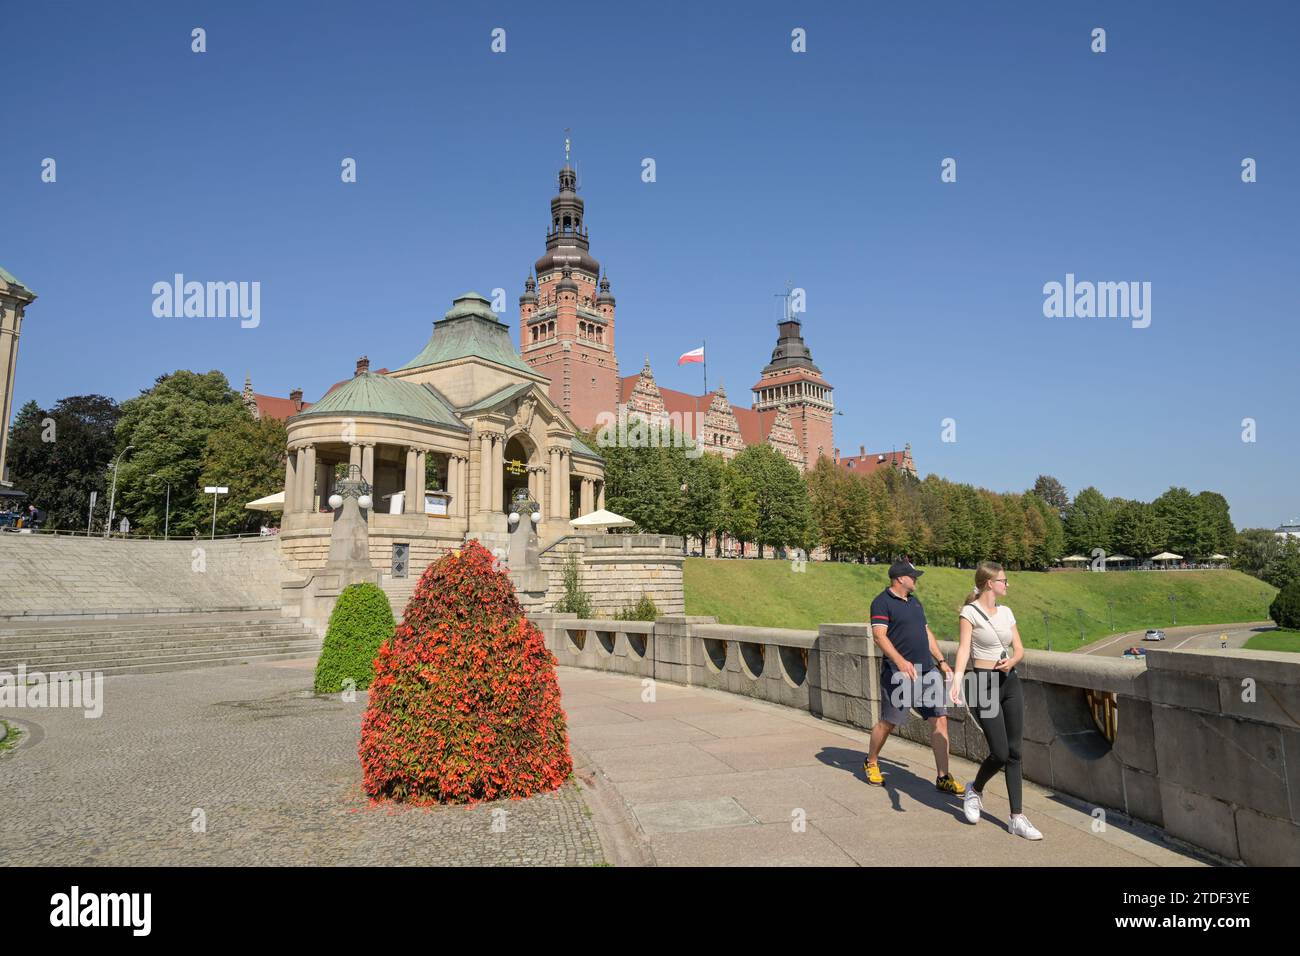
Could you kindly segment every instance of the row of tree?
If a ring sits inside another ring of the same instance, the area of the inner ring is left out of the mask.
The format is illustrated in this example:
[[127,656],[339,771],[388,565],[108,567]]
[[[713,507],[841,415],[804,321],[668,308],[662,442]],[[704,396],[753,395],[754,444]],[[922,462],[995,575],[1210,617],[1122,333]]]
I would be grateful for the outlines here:
[[[1105,496],[1093,487],[1083,489],[1072,501],[1058,479],[1040,475],[1033,489],[1022,493],[999,493],[929,475],[923,481],[894,468],[863,475],[848,472],[824,457],[806,476],[767,444],[748,446],[729,461],[710,454],[694,457],[670,435],[657,447],[604,447],[607,507],[634,520],[642,531],[688,535],[704,540],[724,534],[757,544],[760,556],[766,547],[825,547],[833,559],[888,561],[903,555],[930,564],[968,567],[987,557],[1013,568],[1044,568],[1073,551],[1092,559],[1096,550],[1144,559],[1166,550],[1194,559],[1235,550],[1237,536],[1223,495],[1172,487],[1152,503]],[[598,446],[595,433],[586,440]]]
[[279,491],[283,487],[286,432],[282,422],[254,418],[221,372],[196,373],[183,370],[159,377],[151,387],[120,405],[102,395],[65,397],[48,410],[28,401],[13,419],[10,447],[10,477],[46,515],[46,528],[84,531],[88,524],[90,492],[98,492],[92,528],[104,529],[113,483],[113,462],[120,455],[115,492],[114,531],[121,517],[127,518],[134,533],[162,535],[167,524],[172,535],[208,534],[212,526],[213,499],[201,490],[209,484],[229,487],[229,495],[218,499],[216,534],[256,531],[263,517],[243,507],[247,501]]

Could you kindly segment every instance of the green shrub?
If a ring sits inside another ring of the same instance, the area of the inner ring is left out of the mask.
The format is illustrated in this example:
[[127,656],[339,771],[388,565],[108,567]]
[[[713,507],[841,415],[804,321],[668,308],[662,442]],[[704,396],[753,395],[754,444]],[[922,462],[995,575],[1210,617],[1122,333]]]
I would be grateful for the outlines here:
[[636,621],[654,621],[658,616],[658,610],[652,599],[643,592],[637,604],[626,606],[614,614],[615,620]]
[[358,689],[366,689],[374,678],[373,663],[381,643],[394,634],[395,622],[387,595],[376,584],[360,583],[347,586],[341,593],[331,615],[315,674],[315,692],[320,693],[336,693],[345,689],[345,681],[350,678]]
[[1270,606],[1269,611],[1270,618],[1280,627],[1295,629],[1300,629],[1300,577],[1293,580],[1280,590]]
[[557,603],[554,609],[555,613],[572,613],[583,619],[591,619],[593,612],[590,596],[581,588],[581,578],[576,555],[570,554],[564,565],[564,581],[565,595]]

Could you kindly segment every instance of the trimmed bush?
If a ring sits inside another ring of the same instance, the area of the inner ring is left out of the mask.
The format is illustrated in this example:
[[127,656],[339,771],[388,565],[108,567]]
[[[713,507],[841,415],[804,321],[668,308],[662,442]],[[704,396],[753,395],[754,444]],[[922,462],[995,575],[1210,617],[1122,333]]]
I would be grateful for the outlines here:
[[345,689],[344,681],[350,678],[355,681],[355,689],[364,689],[370,686],[374,677],[373,663],[382,643],[394,634],[395,623],[387,595],[376,584],[360,583],[347,586],[341,593],[331,614],[315,674],[315,691],[322,694],[339,692]]
[[643,592],[637,604],[626,606],[614,614],[615,620],[634,621],[654,621],[658,616],[657,607],[649,596]]
[[1281,589],[1274,599],[1269,609],[1270,618],[1280,627],[1295,629],[1300,629],[1300,578],[1296,578]]
[[359,747],[364,789],[372,799],[419,804],[474,801],[527,796],[558,788],[572,772],[565,718],[552,656],[539,629],[524,616],[507,573],[496,570],[494,556],[473,539],[462,550],[445,555],[425,570],[391,640],[380,648]]

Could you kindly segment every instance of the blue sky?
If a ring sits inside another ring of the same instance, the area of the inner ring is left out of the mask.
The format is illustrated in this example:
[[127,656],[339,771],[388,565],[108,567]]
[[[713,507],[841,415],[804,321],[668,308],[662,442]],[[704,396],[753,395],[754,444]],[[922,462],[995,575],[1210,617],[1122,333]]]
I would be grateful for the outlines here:
[[[700,366],[675,367],[676,356],[707,338],[709,382],[743,405],[775,342],[778,294],[791,282],[807,291],[806,338],[836,397],[836,444],[846,453],[911,445],[920,470],[1001,490],[1024,490],[1040,472],[1112,495],[1150,499],[1172,484],[1224,492],[1239,526],[1271,526],[1300,513],[1296,292],[1298,8],[1285,3],[584,4],[372,3],[243,3],[5,4],[7,141],[0,153],[0,263],[39,293],[23,332],[14,405],[97,391],[124,400],[174,368],[222,369],[239,388],[247,371],[260,392],[283,395],[298,385],[314,400],[365,352],[375,367],[400,365],[416,354],[456,293],[505,287],[512,329],[527,268],[540,253],[567,125],[579,160],[593,253],[607,268],[618,300],[617,349],[624,375],[650,357],[662,386],[698,391]],[[261,321],[155,318],[151,286],[179,272],[194,280],[261,282]],[[1151,282],[1151,327],[1116,319],[1045,318],[1042,287],[1073,272],[1080,280]],[[342,158],[357,159],[358,183],[340,182]],[[1258,183],[1241,183],[1242,158],[1258,161]],[[957,159],[957,183],[939,182],[943,158]],[[193,27],[207,29],[207,53],[190,52]],[[807,29],[807,54],[790,52],[793,28]],[[1107,52],[1090,52],[1092,28],[1107,29]],[[493,28],[506,29],[506,53],[489,51]],[[40,182],[45,157],[57,160],[57,183]],[[657,183],[641,182],[644,157],[656,160]],[[1242,442],[1242,419],[1257,421],[1257,441]],[[957,420],[956,442],[941,441],[944,418]]]

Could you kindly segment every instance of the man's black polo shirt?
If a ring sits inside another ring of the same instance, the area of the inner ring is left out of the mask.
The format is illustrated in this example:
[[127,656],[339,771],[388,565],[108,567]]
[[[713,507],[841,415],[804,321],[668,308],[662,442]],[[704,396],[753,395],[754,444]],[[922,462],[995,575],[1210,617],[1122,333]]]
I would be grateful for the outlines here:
[[[905,601],[897,596],[886,587],[872,602],[870,609],[871,626],[887,625],[887,637],[903,658],[917,665],[918,674],[934,668],[935,662],[929,648],[926,617],[921,602],[911,593]],[[882,671],[888,673],[895,670],[893,662],[887,657],[883,657]]]

